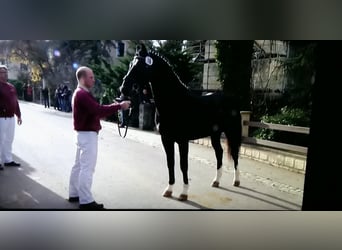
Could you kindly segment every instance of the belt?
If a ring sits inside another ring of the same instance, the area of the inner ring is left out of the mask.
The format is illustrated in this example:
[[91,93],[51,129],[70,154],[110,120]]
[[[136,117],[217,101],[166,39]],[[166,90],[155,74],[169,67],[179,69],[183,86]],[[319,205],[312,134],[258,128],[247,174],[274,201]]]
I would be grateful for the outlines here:
[[74,130],[77,132],[94,132],[98,134],[99,134],[99,131],[89,130]]
[[14,115],[10,116],[2,115],[0,115],[0,118],[10,118],[14,117]]

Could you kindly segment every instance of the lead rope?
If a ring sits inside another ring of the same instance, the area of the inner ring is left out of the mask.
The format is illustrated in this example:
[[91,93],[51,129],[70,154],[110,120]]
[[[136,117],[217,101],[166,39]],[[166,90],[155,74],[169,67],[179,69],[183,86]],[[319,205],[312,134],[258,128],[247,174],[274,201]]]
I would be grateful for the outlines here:
[[[130,107],[129,110],[129,112],[126,123],[124,124],[126,124],[124,128],[125,131],[123,135],[122,136],[120,124],[119,113],[118,114],[118,123],[117,121],[118,130],[120,137],[125,138],[127,134],[128,126],[131,116],[132,112],[132,107]],[[123,117],[122,118],[123,120]]]

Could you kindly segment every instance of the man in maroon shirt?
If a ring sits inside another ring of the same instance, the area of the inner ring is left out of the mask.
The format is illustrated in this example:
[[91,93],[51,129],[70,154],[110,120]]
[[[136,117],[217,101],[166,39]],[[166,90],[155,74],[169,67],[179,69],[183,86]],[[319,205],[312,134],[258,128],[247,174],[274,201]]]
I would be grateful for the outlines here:
[[99,210],[104,209],[103,204],[99,204],[94,201],[91,191],[92,181],[97,159],[98,133],[101,128],[100,119],[111,115],[120,109],[124,110],[128,109],[130,105],[130,101],[124,101],[120,103],[113,103],[109,105],[99,105],[89,90],[94,86],[95,80],[93,72],[89,67],[80,67],[76,72],[76,77],[79,85],[73,94],[72,101],[73,119],[74,129],[76,132],[76,141],[77,147],[75,163],[71,171],[69,187],[69,202],[80,202],[80,209],[89,210]]
[[[14,166],[19,168],[20,164],[13,161],[12,150],[12,146],[14,138],[15,124],[14,115],[18,116],[17,117],[17,121],[18,125],[22,124],[20,108],[18,102],[16,90],[14,86],[8,82],[8,68],[4,65],[0,65],[0,154],[1,162],[3,162],[5,166]],[[0,171],[4,169],[0,163]]]

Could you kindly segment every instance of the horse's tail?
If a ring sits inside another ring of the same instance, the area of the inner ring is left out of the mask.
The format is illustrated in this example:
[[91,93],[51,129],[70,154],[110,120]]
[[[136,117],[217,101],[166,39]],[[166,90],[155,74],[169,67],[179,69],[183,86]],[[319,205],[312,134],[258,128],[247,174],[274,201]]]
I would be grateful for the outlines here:
[[227,140],[227,147],[228,157],[230,160],[232,157],[236,165],[238,164],[238,160],[242,139],[242,131],[241,116],[240,111],[237,107],[232,108],[231,106],[225,110],[224,123],[224,132],[226,136]]

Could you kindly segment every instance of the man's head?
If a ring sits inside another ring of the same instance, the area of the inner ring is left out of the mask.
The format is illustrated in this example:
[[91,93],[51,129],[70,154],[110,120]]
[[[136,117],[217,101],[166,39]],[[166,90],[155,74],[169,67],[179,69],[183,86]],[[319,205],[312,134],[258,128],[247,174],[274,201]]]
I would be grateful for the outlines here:
[[0,82],[7,82],[8,80],[8,71],[7,66],[3,65],[0,65]]
[[83,66],[79,68],[78,68],[76,72],[76,77],[79,84],[89,89],[93,87],[95,82],[95,78],[93,72],[90,68]]

